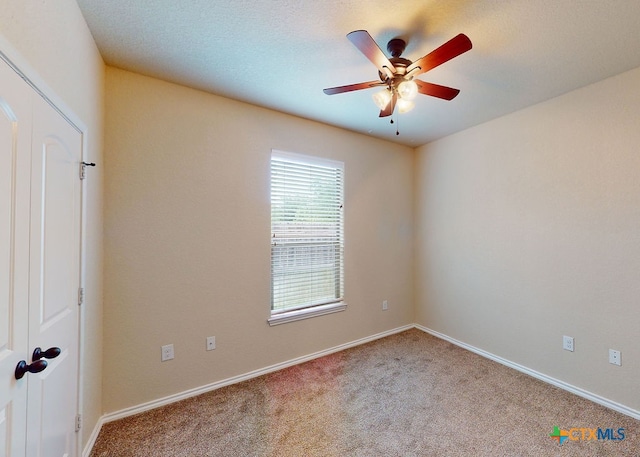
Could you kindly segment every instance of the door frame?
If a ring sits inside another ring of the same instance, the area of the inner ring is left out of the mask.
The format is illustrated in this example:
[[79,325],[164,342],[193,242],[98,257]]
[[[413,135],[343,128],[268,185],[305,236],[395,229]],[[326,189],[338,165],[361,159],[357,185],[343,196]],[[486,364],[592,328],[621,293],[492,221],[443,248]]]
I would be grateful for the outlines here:
[[[5,63],[15,72],[68,123],[81,135],[81,141],[80,162],[85,161],[85,153],[88,149],[87,134],[87,128],[84,123],[55,92],[29,63],[0,32],[0,59]],[[85,329],[85,314],[86,300],[79,308],[78,312],[77,333],[78,340],[77,407],[76,416],[81,415],[84,409],[83,398],[83,365]],[[85,289],[86,251],[86,179],[82,179],[80,186],[80,210],[79,283],[80,288]],[[83,432],[82,429],[76,433],[76,449],[79,456],[84,454],[82,439]],[[80,173],[80,164],[78,164],[78,173]]]

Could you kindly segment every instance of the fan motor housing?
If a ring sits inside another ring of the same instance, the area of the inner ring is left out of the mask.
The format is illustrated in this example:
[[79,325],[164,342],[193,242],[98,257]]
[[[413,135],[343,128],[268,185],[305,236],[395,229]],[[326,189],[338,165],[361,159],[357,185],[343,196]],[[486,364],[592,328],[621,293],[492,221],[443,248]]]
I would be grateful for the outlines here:
[[[411,61],[401,57],[393,57],[388,60],[392,63],[396,70],[394,74],[394,79],[397,77],[403,77],[406,73],[406,68],[413,63]],[[387,82],[387,75],[379,71],[379,77],[382,82]]]
[[406,47],[406,42],[399,38],[394,38],[389,41],[387,45],[387,49],[390,54],[394,57],[399,57],[404,51]]
[[[394,74],[394,80],[405,75],[407,67],[413,63],[410,60],[400,57],[406,47],[406,42],[399,38],[394,38],[389,41],[387,45],[387,50],[393,56],[388,60],[392,63],[396,70]],[[379,77],[383,82],[387,82],[387,75],[384,73],[379,71]]]

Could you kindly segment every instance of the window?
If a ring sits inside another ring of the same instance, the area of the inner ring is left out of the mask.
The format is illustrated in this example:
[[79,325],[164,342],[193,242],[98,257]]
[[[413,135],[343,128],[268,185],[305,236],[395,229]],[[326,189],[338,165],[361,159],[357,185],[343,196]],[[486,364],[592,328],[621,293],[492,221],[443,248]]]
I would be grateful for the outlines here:
[[343,185],[344,179],[344,163],[296,154],[272,151],[271,162],[271,317],[268,322],[273,325],[343,310],[347,307],[343,301],[344,289]]

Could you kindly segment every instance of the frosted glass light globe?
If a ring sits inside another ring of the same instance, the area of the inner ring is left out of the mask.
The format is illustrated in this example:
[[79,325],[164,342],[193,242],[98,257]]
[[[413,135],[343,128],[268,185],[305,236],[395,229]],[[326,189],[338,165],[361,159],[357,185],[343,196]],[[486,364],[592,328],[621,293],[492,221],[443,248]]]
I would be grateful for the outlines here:
[[405,113],[410,111],[415,107],[415,103],[412,101],[404,99],[402,99],[402,98],[398,100],[397,105],[399,113]]
[[372,96],[375,103],[380,110],[384,110],[389,103],[392,97],[391,92],[387,89],[382,90],[376,93]]
[[414,80],[406,81],[401,82],[398,86],[398,93],[402,99],[407,100],[413,100],[417,95],[418,91],[418,87]]

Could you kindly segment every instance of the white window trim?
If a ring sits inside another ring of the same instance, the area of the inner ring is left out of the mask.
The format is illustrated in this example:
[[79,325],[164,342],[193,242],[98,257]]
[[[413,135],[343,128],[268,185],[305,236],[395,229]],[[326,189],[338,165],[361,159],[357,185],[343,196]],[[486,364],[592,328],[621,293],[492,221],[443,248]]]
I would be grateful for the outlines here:
[[323,305],[282,312],[272,315],[268,320],[269,325],[272,326],[324,315],[338,312],[345,311],[348,305],[343,301],[339,302]]

